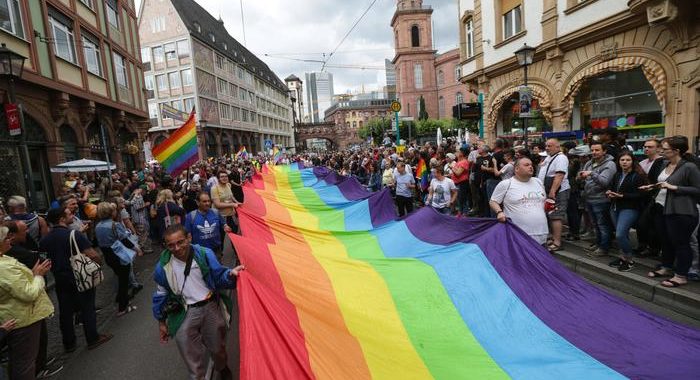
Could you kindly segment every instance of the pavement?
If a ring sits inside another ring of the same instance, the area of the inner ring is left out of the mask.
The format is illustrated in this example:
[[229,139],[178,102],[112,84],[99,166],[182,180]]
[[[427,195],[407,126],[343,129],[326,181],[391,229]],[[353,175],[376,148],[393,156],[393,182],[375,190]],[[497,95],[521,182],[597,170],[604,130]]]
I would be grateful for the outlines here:
[[[56,315],[49,322],[49,356],[58,355],[65,368],[51,379],[74,380],[84,379],[103,380],[121,379],[178,380],[187,378],[187,371],[173,340],[163,345],[159,341],[158,325],[151,312],[151,296],[156,288],[152,276],[159,255],[155,253],[138,258],[135,267],[135,274],[145,288],[132,300],[132,305],[137,306],[137,310],[121,317],[116,317],[116,306],[114,299],[116,292],[116,278],[110,268],[105,268],[105,282],[98,288],[97,307],[101,309],[98,314],[98,329],[100,333],[110,333],[114,335],[112,340],[93,350],[88,352],[81,328],[76,326],[79,346],[77,350],[70,354],[64,354]],[[239,369],[238,332],[237,313],[233,313],[233,319],[227,338],[229,366],[237,379]],[[56,305],[55,293],[51,292],[50,296]],[[236,297],[234,297],[234,307],[237,311]]]

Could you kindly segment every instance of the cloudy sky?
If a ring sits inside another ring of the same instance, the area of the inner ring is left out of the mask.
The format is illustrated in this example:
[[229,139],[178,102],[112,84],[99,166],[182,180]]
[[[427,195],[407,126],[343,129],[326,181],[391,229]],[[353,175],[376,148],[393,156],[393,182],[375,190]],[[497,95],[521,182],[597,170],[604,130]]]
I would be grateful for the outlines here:
[[[282,80],[292,73],[303,79],[304,72],[321,70],[321,63],[305,62],[293,60],[323,60],[340,42],[352,25],[371,4],[373,0],[242,0],[245,25],[246,47],[266,62]],[[328,65],[368,66],[372,69],[346,69],[331,67],[326,69],[334,75],[335,93],[358,92],[363,86],[367,92],[384,84],[384,71],[373,69],[384,65],[384,58],[393,58],[393,41],[390,23],[396,4],[396,0],[377,0],[374,5],[329,61]],[[438,51],[442,52],[458,46],[458,21],[456,0],[424,0],[425,4],[433,7],[434,44]],[[195,0],[216,17],[221,16],[229,33],[243,44],[243,31],[241,17],[240,0]]]

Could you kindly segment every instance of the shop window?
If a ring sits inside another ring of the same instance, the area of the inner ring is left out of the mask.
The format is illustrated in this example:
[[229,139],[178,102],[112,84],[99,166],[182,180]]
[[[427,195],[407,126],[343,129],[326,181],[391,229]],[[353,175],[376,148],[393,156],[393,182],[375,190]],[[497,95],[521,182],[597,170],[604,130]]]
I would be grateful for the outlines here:
[[527,128],[529,136],[535,138],[543,132],[551,131],[551,127],[543,116],[539,104],[539,100],[533,97],[530,108],[530,116],[526,123],[520,116],[519,92],[514,92],[509,98],[505,100],[499,111],[499,118],[497,122],[497,133],[499,137],[518,139],[522,139],[524,136],[525,125],[527,122]]
[[630,142],[637,142],[651,136],[663,137],[664,130],[662,108],[651,85],[640,68],[619,72],[608,72],[587,80],[581,87],[575,99],[571,122],[573,129],[581,129],[587,132],[597,129],[602,129],[612,127],[625,131]]
[[18,37],[23,38],[24,36],[19,0],[0,0],[0,28]]
[[419,47],[420,45],[420,33],[419,28],[416,24],[411,27],[411,46],[414,47]]

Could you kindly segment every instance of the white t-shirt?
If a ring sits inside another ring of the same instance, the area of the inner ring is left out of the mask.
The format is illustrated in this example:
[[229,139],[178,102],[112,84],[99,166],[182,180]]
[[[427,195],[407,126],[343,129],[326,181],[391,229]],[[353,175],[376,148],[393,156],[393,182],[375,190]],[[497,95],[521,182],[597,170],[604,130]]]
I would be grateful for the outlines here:
[[[537,177],[543,184],[545,181],[545,175],[548,177],[554,177],[559,172],[565,173],[559,189],[558,192],[564,191],[570,189],[569,181],[567,176],[569,163],[567,156],[562,153],[559,153],[552,156],[547,156],[540,166]],[[550,161],[552,162],[550,166]]]
[[412,197],[413,193],[411,188],[408,187],[409,184],[414,184],[415,180],[411,172],[407,170],[402,175],[395,169],[393,174],[394,180],[396,187],[396,194],[400,196],[407,197]]
[[501,180],[507,180],[513,177],[514,175],[514,164],[512,163],[507,163],[500,169],[501,173],[501,177],[500,175]]
[[[661,205],[661,206],[665,206],[666,199],[667,195],[667,189],[662,187],[659,191],[659,192],[655,198],[655,202]],[[666,173],[666,169],[663,169],[659,175],[658,177],[658,181],[659,183],[664,182],[667,180],[670,175]]]
[[184,288],[181,292],[186,304],[190,305],[204,300],[209,298],[211,292],[207,285],[197,264],[196,260],[193,260],[189,276],[188,277],[185,283],[184,269],[185,270],[186,263],[178,259],[173,255],[171,258],[171,263],[173,270],[173,274],[177,282],[178,289],[173,289],[174,293],[179,293],[184,281]]
[[430,188],[433,192],[433,193],[430,205],[435,208],[441,209],[449,206],[451,199],[451,191],[455,190],[457,189],[454,183],[451,178],[444,177],[442,181],[440,181],[436,178],[433,178],[430,183]]
[[546,196],[542,182],[537,178],[532,178],[527,182],[521,182],[514,177],[510,179],[502,181],[497,185],[492,195],[490,200],[502,204],[503,210],[506,216],[511,219],[513,223],[519,227],[539,243],[541,244],[546,242],[548,231],[547,217],[544,208],[544,204]]

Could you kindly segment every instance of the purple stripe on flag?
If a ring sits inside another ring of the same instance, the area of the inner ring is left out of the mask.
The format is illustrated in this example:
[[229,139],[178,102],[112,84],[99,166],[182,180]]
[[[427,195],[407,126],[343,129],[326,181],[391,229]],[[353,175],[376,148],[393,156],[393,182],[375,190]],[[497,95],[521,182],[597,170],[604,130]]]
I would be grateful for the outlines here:
[[319,180],[323,180],[328,184],[337,186],[340,191],[345,198],[352,201],[368,199],[367,200],[373,226],[378,226],[392,220],[396,219],[396,213],[389,189],[384,189],[381,191],[373,193],[369,192],[353,177],[347,177],[339,175],[325,167],[314,167],[313,172]]
[[637,379],[686,378],[700,373],[700,331],[676,323],[642,310],[588,283],[555,260],[545,249],[512,224],[501,224],[492,219],[458,219],[441,215],[427,206],[404,219],[411,232],[423,241],[444,245],[459,242],[477,244],[502,278],[535,315],[560,335],[596,359],[628,377]]

